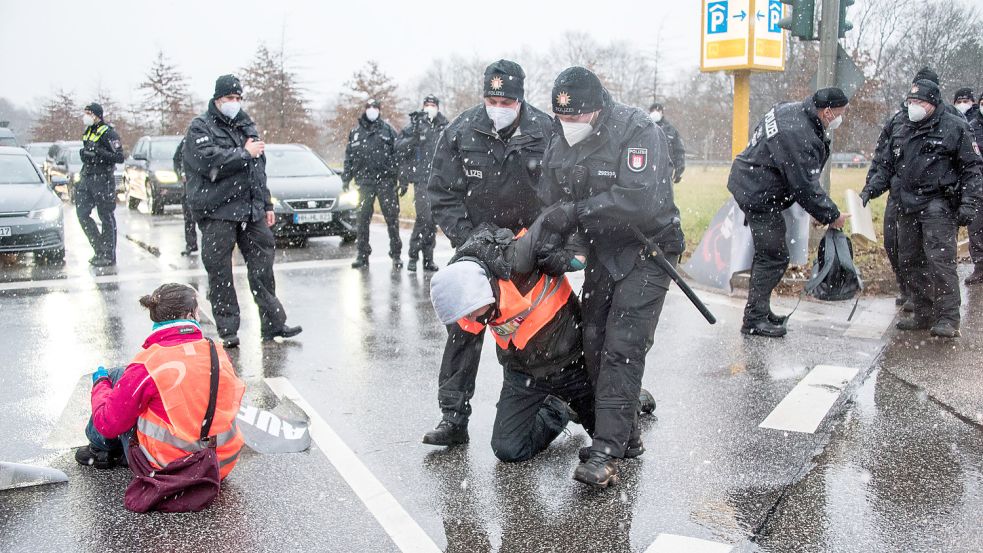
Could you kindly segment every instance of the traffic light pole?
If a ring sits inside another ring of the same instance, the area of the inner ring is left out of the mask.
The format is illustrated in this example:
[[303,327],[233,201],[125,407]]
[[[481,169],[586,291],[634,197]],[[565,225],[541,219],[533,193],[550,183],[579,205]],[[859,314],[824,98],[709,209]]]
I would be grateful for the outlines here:
[[733,71],[733,83],[734,87],[733,100],[732,139],[732,159],[737,157],[747,146],[749,134],[750,98],[750,80],[751,72],[747,70]]
[[[840,6],[840,0],[822,0],[822,7],[820,29],[820,52],[817,77],[817,89],[836,86],[836,68],[838,45]],[[827,193],[830,191],[830,170],[831,164],[827,163],[824,168],[821,177],[822,186]],[[832,141],[832,131],[830,137]]]

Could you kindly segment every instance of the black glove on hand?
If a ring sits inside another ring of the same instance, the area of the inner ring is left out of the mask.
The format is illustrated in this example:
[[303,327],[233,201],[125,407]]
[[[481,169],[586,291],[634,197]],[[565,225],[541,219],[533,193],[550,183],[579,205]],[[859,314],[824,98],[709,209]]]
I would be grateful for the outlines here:
[[405,196],[406,192],[407,194],[409,184],[404,182],[400,184],[398,191],[398,193],[400,197]]
[[958,226],[969,226],[977,216],[977,211],[975,207],[965,204],[961,204],[958,210]]
[[862,202],[862,206],[865,207],[867,206],[870,200],[870,194],[869,190],[865,188],[860,192],[859,196]]
[[567,234],[575,229],[577,225],[578,217],[575,204],[572,202],[558,202],[544,211],[540,216],[543,228],[563,235]]
[[508,229],[498,228],[483,222],[472,234],[466,242],[458,248],[452,259],[452,262],[464,257],[473,257],[484,263],[496,278],[507,280],[511,278],[512,261],[508,251],[514,240],[514,234]]
[[682,175],[685,169],[684,167],[681,167],[674,170],[673,179],[673,183],[678,183],[682,180]]
[[90,160],[95,158],[97,155],[95,151],[94,150],[86,149],[82,149],[80,152],[80,156],[84,159]]
[[571,262],[574,257],[573,253],[562,248],[548,248],[537,252],[537,266],[545,273],[551,276],[561,276],[572,269]]

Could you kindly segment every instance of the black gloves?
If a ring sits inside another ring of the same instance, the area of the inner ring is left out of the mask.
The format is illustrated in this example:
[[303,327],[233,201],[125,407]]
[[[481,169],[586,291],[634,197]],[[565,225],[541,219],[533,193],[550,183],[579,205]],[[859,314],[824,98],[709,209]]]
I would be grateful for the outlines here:
[[870,194],[869,189],[865,188],[860,192],[859,196],[862,202],[862,206],[865,207],[867,206],[870,200]]
[[467,241],[459,247],[453,257],[452,262],[464,257],[473,257],[484,263],[492,274],[498,279],[507,280],[511,278],[513,255],[511,248],[514,241],[514,234],[508,229],[499,228],[483,222],[471,235]]
[[544,211],[540,216],[543,228],[565,236],[576,229],[578,218],[575,204],[572,202],[558,202]]
[[958,213],[958,226],[967,226],[973,222],[977,215],[977,211],[975,207],[967,204],[963,204],[959,206]]
[[558,247],[551,247],[541,250],[536,253],[538,267],[545,273],[551,276],[560,276],[573,269],[571,262],[574,258],[573,253],[565,249]]
[[83,148],[80,152],[81,157],[86,160],[91,160],[96,158],[98,156],[94,150]]
[[401,182],[399,186],[398,193],[400,197],[405,196],[408,190],[409,184],[410,183],[405,182]]
[[686,167],[679,167],[674,169],[672,180],[673,184],[681,182],[682,175]]

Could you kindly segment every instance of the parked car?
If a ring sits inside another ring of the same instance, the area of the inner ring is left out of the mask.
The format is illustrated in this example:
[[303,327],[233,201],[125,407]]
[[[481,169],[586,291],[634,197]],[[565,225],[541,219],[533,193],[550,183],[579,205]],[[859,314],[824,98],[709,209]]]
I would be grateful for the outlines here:
[[4,127],[0,127],[0,146],[18,147],[19,145],[13,132],[8,128]]
[[42,168],[44,177],[50,181],[51,168],[55,163],[61,152],[65,149],[70,148],[78,150],[82,148],[82,141],[57,141],[50,146],[45,157],[44,163]]
[[831,154],[831,162],[833,167],[848,168],[862,168],[867,166],[869,162],[863,153],[849,152],[839,152]]
[[305,245],[309,237],[340,236],[345,244],[355,241],[355,215],[359,194],[353,189],[343,194],[341,177],[309,148],[299,144],[267,144],[265,149],[266,159],[267,184],[272,195],[276,220],[273,230],[276,237],[288,240],[298,245]]
[[[52,164],[48,167],[48,181],[53,184],[56,192],[65,196],[74,203],[75,199],[75,188],[81,179],[82,160],[79,153],[83,143],[79,142],[62,142]],[[62,184],[55,184],[56,180],[64,185],[64,190]]]
[[124,166],[124,187],[127,205],[131,209],[136,210],[142,202],[146,202],[151,214],[158,215],[163,213],[165,205],[182,203],[183,197],[183,186],[173,168],[173,157],[182,137],[178,135],[170,136],[144,136],[137,141],[130,156],[126,160]]
[[[33,252],[36,262],[63,262],[65,254],[62,203],[46,182],[27,151],[21,148],[0,146],[0,253]],[[56,176],[56,184],[64,177]]]
[[37,166],[43,170],[47,152],[54,143],[50,142],[32,142],[23,147],[28,151],[30,156]]

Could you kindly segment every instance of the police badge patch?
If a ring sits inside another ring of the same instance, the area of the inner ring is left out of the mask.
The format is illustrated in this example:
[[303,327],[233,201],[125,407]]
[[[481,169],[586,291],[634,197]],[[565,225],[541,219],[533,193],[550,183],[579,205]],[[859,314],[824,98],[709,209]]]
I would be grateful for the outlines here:
[[648,150],[647,148],[629,148],[627,152],[627,164],[629,169],[634,172],[641,172],[645,170],[647,166]]

